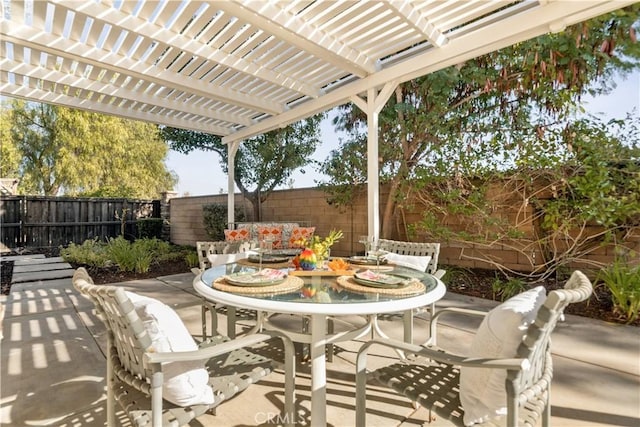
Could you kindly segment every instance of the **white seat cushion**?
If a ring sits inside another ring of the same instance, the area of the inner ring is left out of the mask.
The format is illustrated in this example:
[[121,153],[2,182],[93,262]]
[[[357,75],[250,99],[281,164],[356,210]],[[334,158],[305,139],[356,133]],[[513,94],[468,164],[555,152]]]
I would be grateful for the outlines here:
[[[539,307],[543,304],[546,294],[544,287],[540,286],[512,297],[496,307],[487,314],[474,336],[468,356],[472,358],[508,358],[515,357],[518,347],[527,331],[528,326],[535,320]],[[460,375],[460,399],[464,412],[464,423],[468,426],[478,423],[486,422],[507,414],[505,388],[506,370],[496,369],[462,367]]]
[[430,261],[431,261],[431,256],[426,256],[404,255],[393,253],[388,253],[385,258],[388,262],[396,265],[410,268],[424,272],[426,271]]
[[[133,293],[126,292],[152,341],[153,348],[157,352],[192,351],[199,349],[182,321],[173,309],[158,300]],[[173,362],[163,363],[162,368],[164,377],[163,390],[163,398],[179,406],[185,406],[214,403],[214,397],[212,389],[208,384],[209,378],[208,372],[204,368],[205,361],[190,361],[188,362]]]

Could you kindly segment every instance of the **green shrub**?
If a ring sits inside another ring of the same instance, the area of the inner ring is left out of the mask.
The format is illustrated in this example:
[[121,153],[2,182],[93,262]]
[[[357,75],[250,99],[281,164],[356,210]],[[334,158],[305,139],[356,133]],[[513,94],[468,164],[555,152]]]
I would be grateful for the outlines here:
[[108,265],[109,258],[106,245],[96,238],[94,239],[86,240],[80,245],[71,242],[66,248],[60,247],[60,256],[67,262],[97,267],[104,267]]
[[115,265],[122,271],[142,273],[148,272],[152,265],[171,260],[183,260],[188,253],[195,255],[197,264],[197,256],[194,252],[192,247],[184,246],[176,246],[156,238],[148,239],[140,239],[130,242],[123,237],[112,238],[105,244],[96,240],[87,240],[81,245],[71,244],[66,248],[60,248],[60,253],[65,261],[89,266],[104,267]]
[[199,265],[199,258],[197,253],[195,252],[189,252],[184,255],[184,258],[188,268],[198,267]]
[[492,288],[494,299],[500,298],[501,301],[508,299],[522,292],[527,290],[527,285],[525,281],[519,278],[510,278],[505,282],[498,278],[496,278],[492,284]]
[[598,275],[596,282],[602,282],[608,289],[611,293],[614,311],[623,317],[627,323],[633,322],[638,316],[640,312],[640,266],[630,266],[624,259],[616,258],[613,264],[601,270]]
[[131,244],[138,250],[150,253],[155,257],[161,257],[168,254],[172,252],[171,246],[168,242],[155,238],[150,239],[146,238],[147,239],[138,239]]
[[473,275],[467,268],[451,265],[439,265],[446,270],[446,274],[441,279],[445,285],[449,286],[455,283],[462,281],[470,283],[474,283],[472,279]]
[[[227,206],[222,204],[217,204],[213,204],[203,205],[203,221],[205,230],[210,238],[215,241],[224,240],[224,230],[228,228],[227,215]],[[244,213],[242,209],[236,206],[235,211],[235,222],[242,222],[245,218]]]
[[112,262],[117,265],[120,270],[129,272],[130,271],[134,271],[136,267],[136,255],[132,249],[132,244],[121,236],[110,239],[107,248],[108,255]]
[[162,238],[162,232],[163,220],[160,218],[143,218],[136,221],[138,239],[150,238]]
[[145,273],[149,271],[154,258],[152,253],[142,251],[140,247],[136,248],[136,246],[132,245],[133,256],[135,260],[134,267],[134,271],[138,273]]

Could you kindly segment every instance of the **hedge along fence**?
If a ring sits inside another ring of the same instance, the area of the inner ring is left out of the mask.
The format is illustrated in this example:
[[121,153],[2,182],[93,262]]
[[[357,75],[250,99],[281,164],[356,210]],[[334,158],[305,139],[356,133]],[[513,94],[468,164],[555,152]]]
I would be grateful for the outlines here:
[[79,244],[88,239],[115,237],[124,234],[127,238],[142,237],[159,237],[162,224],[160,217],[160,202],[156,200],[56,197],[32,196],[1,196],[0,201],[0,213],[1,249],[54,247],[67,245],[71,242]]
[[[543,250],[538,244],[540,231],[536,221],[538,213],[533,206],[523,206],[522,201],[514,197],[509,188],[496,185],[486,196],[494,200],[495,209],[491,213],[495,219],[509,224],[520,231],[517,235],[494,241],[476,242],[465,242],[444,238],[434,238],[423,230],[410,236],[403,232],[407,227],[423,220],[426,208],[417,198],[410,201],[399,217],[399,223],[392,240],[439,241],[441,245],[440,264],[472,268],[495,269],[493,262],[500,263],[515,271],[530,272],[540,268],[545,258]],[[263,221],[303,221],[316,228],[316,233],[325,236],[334,228],[343,230],[345,237],[332,248],[332,255],[347,256],[363,251],[363,247],[358,241],[360,235],[367,234],[367,197],[365,191],[350,206],[339,208],[327,203],[325,193],[316,189],[275,190],[263,205]],[[171,241],[176,244],[195,245],[196,241],[211,240],[205,229],[203,218],[203,206],[211,204],[226,204],[227,195],[220,195],[174,198],[170,200],[171,220]],[[593,238],[592,247],[582,253],[581,257],[570,262],[566,267],[573,268],[593,267],[595,263],[609,264],[614,261],[617,249],[623,247],[640,253],[640,229],[623,237],[617,244],[604,244],[601,239]],[[465,231],[477,225],[473,220],[463,215],[441,214],[435,216],[436,225],[448,228],[453,232]],[[560,252],[566,247],[572,245],[570,234],[566,240],[552,242]],[[574,230],[573,233],[588,233],[595,236],[600,230],[594,225],[581,230]],[[381,208],[388,194],[383,186],[380,194]],[[236,193],[236,203],[242,206],[242,197]]]

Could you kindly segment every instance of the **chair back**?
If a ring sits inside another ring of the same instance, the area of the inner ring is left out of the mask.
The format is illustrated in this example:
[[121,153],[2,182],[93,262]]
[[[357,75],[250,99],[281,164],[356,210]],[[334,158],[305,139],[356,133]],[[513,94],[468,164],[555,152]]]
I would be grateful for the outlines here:
[[250,242],[238,242],[214,241],[199,241],[195,243],[198,256],[200,272],[213,266],[210,260],[210,255],[243,253],[251,249],[251,245]]
[[108,348],[114,368],[114,374],[124,381],[144,392],[150,393],[150,384],[143,379],[151,378],[152,372],[144,367],[143,360],[143,355],[152,345],[151,339],[148,334],[131,301],[121,287],[102,285],[95,285],[87,272],[84,268],[79,268],[75,271],[72,281],[75,288],[81,293],[89,298],[95,306],[98,316],[105,324],[108,335]]
[[438,260],[440,248],[440,243],[409,242],[384,239],[379,239],[379,247],[384,250],[398,254],[404,255],[423,256],[431,256],[431,259],[428,265],[426,272],[430,274],[435,274],[438,269]]
[[528,328],[525,336],[517,351],[517,357],[526,358],[530,363],[530,369],[522,371],[509,371],[506,384],[508,395],[517,396],[519,401],[524,403],[519,414],[520,421],[527,425],[534,425],[548,399],[548,391],[552,376],[552,365],[550,345],[550,338],[567,305],[584,301],[590,297],[593,289],[590,281],[581,271],[574,271],[563,289],[554,290],[549,293],[544,303],[539,309],[535,320]]

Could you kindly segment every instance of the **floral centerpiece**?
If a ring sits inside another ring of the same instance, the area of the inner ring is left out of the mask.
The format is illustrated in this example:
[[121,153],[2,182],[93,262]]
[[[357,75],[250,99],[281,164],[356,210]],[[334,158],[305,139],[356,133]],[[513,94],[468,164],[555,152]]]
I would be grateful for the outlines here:
[[294,264],[306,270],[314,269],[317,265],[321,265],[330,255],[330,247],[343,237],[343,231],[334,229],[330,231],[329,235],[323,238],[317,235],[313,235],[308,239],[302,239],[296,242],[296,244],[305,248],[301,254],[294,260]]

